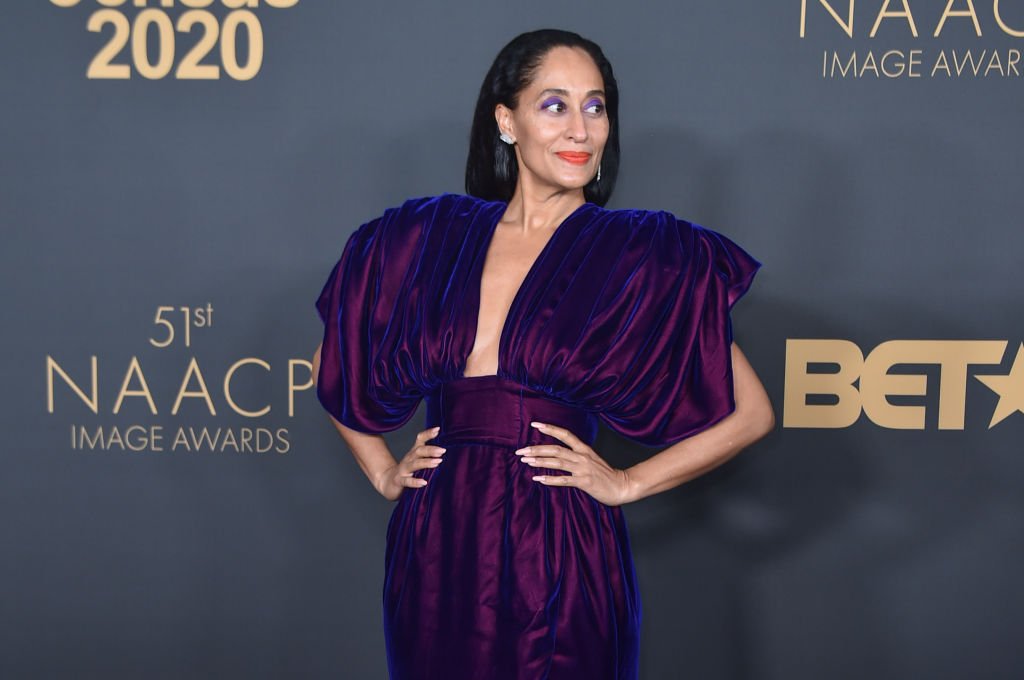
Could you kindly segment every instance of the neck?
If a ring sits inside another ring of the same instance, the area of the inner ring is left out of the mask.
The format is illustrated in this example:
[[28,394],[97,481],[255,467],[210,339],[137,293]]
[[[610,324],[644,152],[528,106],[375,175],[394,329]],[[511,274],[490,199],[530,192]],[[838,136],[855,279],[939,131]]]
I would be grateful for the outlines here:
[[526,231],[536,230],[553,229],[575,210],[586,202],[582,188],[556,190],[538,187],[529,181],[524,181],[522,173],[514,193],[508,203],[502,221],[520,226]]

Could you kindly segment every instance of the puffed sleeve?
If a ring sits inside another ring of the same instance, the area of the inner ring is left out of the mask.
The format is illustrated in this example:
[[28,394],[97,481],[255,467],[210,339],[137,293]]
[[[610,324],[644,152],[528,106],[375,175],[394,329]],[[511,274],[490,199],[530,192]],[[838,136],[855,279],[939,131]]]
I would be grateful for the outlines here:
[[613,398],[599,413],[603,420],[616,432],[646,446],[666,447],[712,426],[735,410],[733,387],[731,344],[733,339],[730,309],[747,291],[762,264],[726,236],[662,212],[661,228],[652,241],[651,256],[631,278],[631,285],[644,287],[644,293],[636,292],[636,317],[642,319],[644,337],[630,342],[635,351],[630,366],[619,371]]
[[411,377],[404,377],[392,369],[388,333],[395,310],[401,306],[402,272],[398,254],[390,258],[388,228],[394,220],[396,210],[392,210],[360,226],[347,240],[340,258],[331,271],[316,302],[316,307],[324,324],[324,331],[316,390],[319,401],[336,420],[350,428],[367,433],[379,433],[398,429],[412,417],[422,396]]

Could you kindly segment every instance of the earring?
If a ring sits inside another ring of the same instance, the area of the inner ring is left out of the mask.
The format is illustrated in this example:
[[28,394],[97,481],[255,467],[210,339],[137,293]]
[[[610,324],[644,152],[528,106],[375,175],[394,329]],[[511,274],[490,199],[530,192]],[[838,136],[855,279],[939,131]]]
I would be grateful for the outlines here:
[[601,175],[601,164],[599,164],[599,166],[595,181],[600,183]]
[[500,133],[499,138],[504,142],[509,145],[514,144],[514,140],[508,135],[504,132]]

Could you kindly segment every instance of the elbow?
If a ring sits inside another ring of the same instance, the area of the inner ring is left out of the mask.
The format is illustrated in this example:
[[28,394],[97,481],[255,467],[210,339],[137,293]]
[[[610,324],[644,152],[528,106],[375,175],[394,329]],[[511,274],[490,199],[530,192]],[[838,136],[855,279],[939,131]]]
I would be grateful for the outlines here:
[[742,411],[744,448],[762,439],[774,430],[776,422],[773,408],[771,402],[766,398],[757,400],[752,404],[748,404]]
[[751,444],[765,437],[774,430],[776,422],[773,408],[771,402],[766,398],[762,400],[759,400],[756,408],[751,416],[750,421]]
[[734,373],[733,382],[736,409],[741,415],[738,419],[742,448],[762,439],[775,429],[775,416],[770,398],[757,376],[737,346],[733,344]]
[[761,429],[758,439],[765,437],[775,429],[776,422],[775,417],[774,410],[770,402],[766,402],[763,416],[761,420]]

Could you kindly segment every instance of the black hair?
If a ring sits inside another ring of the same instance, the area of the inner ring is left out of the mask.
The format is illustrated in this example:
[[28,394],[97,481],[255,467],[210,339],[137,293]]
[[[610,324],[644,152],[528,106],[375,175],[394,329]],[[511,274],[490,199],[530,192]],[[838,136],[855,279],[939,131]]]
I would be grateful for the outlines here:
[[611,65],[597,44],[573,32],[556,29],[540,29],[520,34],[509,42],[498,54],[485,77],[477,101],[471,131],[465,178],[466,193],[485,200],[510,201],[518,180],[518,165],[512,147],[501,141],[495,115],[495,107],[500,103],[512,109],[516,109],[519,94],[529,85],[544,56],[553,48],[561,46],[581,48],[591,56],[602,76],[605,94],[605,110],[609,120],[609,135],[602,155],[599,182],[594,178],[583,188],[585,200],[603,207],[609,199],[615,185],[619,163],[618,89]]

